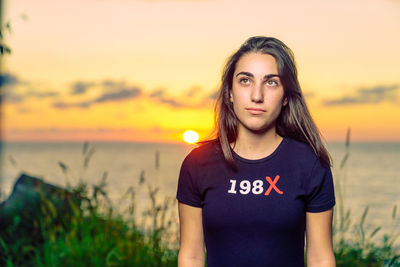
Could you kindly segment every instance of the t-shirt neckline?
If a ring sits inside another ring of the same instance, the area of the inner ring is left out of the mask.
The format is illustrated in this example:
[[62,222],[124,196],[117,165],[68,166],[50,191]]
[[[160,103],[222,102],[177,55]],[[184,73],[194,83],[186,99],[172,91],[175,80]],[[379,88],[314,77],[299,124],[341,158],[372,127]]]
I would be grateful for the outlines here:
[[242,162],[247,163],[258,163],[270,160],[272,158],[277,154],[279,153],[279,152],[282,148],[288,141],[288,138],[283,137],[282,141],[280,143],[273,152],[269,155],[263,158],[252,160],[254,159],[247,159],[240,156],[231,148],[231,152],[232,152],[234,158]]

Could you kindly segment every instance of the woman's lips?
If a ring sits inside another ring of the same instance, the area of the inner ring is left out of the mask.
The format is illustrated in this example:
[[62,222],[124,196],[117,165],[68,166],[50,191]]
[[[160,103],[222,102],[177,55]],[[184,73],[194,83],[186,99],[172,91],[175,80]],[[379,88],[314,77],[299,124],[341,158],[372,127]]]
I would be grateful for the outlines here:
[[258,115],[262,114],[266,112],[267,111],[259,108],[246,108],[246,109],[250,114],[254,115]]

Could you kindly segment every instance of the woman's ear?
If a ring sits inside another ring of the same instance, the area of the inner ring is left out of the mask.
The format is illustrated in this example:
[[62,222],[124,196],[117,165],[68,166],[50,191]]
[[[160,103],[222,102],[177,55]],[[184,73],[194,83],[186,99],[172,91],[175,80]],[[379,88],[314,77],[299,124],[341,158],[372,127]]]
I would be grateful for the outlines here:
[[287,97],[284,97],[282,105],[285,106],[286,106],[288,102]]
[[233,100],[232,91],[231,89],[229,93],[230,95],[230,102],[233,103]]

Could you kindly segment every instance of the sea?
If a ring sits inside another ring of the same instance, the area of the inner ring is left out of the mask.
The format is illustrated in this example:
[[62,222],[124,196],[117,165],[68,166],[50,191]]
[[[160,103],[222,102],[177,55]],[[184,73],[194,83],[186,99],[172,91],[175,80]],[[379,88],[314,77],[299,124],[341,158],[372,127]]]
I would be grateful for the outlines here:
[[[16,179],[23,173],[40,178],[49,183],[63,187],[84,182],[91,187],[105,182],[105,190],[112,205],[116,207],[124,207],[130,201],[126,195],[133,191],[139,213],[145,211],[151,203],[149,196],[149,190],[155,191],[157,201],[175,200],[177,183],[181,163],[185,157],[195,146],[187,144],[169,144],[147,143],[115,142],[58,143],[52,142],[30,143],[26,142],[2,142],[0,182],[1,200],[5,200],[11,192]],[[327,145],[333,160],[333,171],[337,201],[339,192],[345,209],[350,211],[350,219],[353,226],[360,222],[365,209],[368,208],[364,224],[368,231],[382,226],[381,233],[391,233],[391,231],[400,231],[400,143],[361,143],[353,142],[347,148],[345,143],[335,142]],[[171,204],[177,221],[177,206],[176,201]]]

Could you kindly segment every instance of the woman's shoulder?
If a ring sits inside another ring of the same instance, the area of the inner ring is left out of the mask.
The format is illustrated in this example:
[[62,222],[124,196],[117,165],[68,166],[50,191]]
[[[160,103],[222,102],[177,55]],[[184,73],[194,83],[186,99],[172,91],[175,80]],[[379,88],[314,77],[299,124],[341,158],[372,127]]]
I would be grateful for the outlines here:
[[191,151],[186,157],[184,161],[193,163],[196,162],[197,164],[206,163],[210,161],[214,161],[219,158],[221,157],[221,149],[220,144],[218,140],[209,140],[211,141],[207,141],[199,143],[197,147],[191,150]]
[[296,140],[292,138],[286,137],[286,143],[287,145],[285,146],[286,150],[286,155],[290,155],[293,158],[297,159],[298,161],[305,162],[314,162],[319,159],[318,158],[316,154],[313,150],[310,145],[301,141]]

